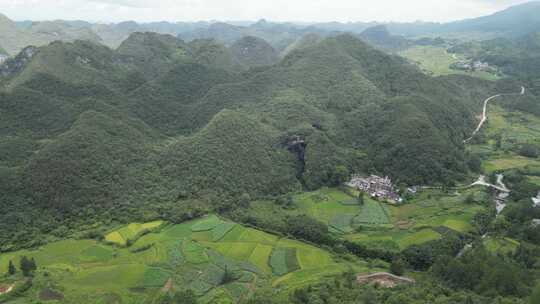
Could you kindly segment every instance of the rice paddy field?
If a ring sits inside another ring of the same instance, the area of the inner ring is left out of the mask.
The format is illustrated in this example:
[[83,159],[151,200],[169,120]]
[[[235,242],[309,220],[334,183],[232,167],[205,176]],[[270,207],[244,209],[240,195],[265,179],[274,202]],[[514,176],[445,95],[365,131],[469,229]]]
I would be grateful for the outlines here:
[[[292,289],[340,274],[350,269],[360,272],[369,270],[366,262],[358,260],[352,262],[340,260],[327,251],[308,244],[274,235],[224,220],[214,215],[177,225],[168,225],[157,231],[144,234],[127,247],[120,243],[112,245],[110,233],[118,232],[125,239],[138,234],[141,228],[160,227],[165,223],[130,224],[108,233],[109,240],[102,242],[94,240],[67,240],[49,244],[36,250],[15,252],[0,255],[0,269],[6,269],[10,259],[17,265],[21,256],[33,257],[38,267],[31,291],[26,294],[33,296],[27,302],[35,302],[52,300],[63,303],[148,303],[164,292],[191,288],[200,298],[202,303],[238,302],[252,294],[257,288],[272,286],[278,290],[280,296],[285,296]],[[223,280],[226,275],[234,280]]]
[[448,229],[464,233],[474,230],[471,223],[475,214],[486,208],[479,204],[465,204],[464,199],[471,194],[479,201],[486,200],[487,195],[482,188],[476,188],[450,194],[435,190],[424,190],[416,195],[413,199],[404,204],[396,205],[376,201],[365,196],[363,205],[358,204],[355,198],[337,189],[330,189],[326,188],[314,192],[306,193],[296,196],[294,200],[299,212],[307,214],[320,221],[328,224],[331,230],[349,240],[373,247],[399,251],[416,244],[420,244],[440,238]]

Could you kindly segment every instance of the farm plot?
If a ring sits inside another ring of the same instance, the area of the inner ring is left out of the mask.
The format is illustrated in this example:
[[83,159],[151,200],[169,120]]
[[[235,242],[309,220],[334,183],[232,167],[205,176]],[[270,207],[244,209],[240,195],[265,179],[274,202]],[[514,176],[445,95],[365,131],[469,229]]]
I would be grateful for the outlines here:
[[134,241],[145,233],[155,230],[162,226],[165,223],[162,221],[153,221],[155,222],[143,223],[145,224],[137,223],[133,223],[111,232],[105,235],[105,241],[122,246],[126,246],[129,243]]
[[[224,220],[216,216],[210,216],[176,225],[170,225],[157,232],[143,235],[134,241],[131,247],[112,246],[110,242],[100,243],[93,240],[70,240],[53,243],[32,251],[22,251],[0,255],[0,267],[6,267],[10,259],[17,263],[21,255],[35,258],[39,268],[35,276],[35,286],[27,294],[29,302],[38,301],[45,287],[52,286],[64,296],[62,303],[111,302],[135,303],[150,302],[166,286],[170,288],[190,288],[206,303],[213,303],[219,300],[236,302],[247,297],[260,287],[269,287],[276,282],[284,292],[291,286],[301,286],[345,271],[351,267],[357,269],[366,267],[358,262],[347,262],[334,259],[330,252],[301,242],[280,237]],[[132,224],[115,230],[124,240],[140,231],[158,225]]]
[[398,243],[400,249],[404,249],[413,245],[421,244],[430,241],[440,239],[441,235],[435,231],[431,229],[424,229],[417,232],[407,235],[399,240]]
[[[299,211],[329,225],[336,224],[341,221],[340,216],[347,214],[348,215],[354,215],[360,213],[360,208],[358,203],[352,204],[356,199],[337,189],[324,188],[320,190],[299,195],[294,198],[295,203],[298,207]],[[339,223],[338,226],[342,226]]]
[[281,276],[286,274],[301,269],[297,259],[296,254],[296,248],[288,248],[278,247],[274,248],[271,254],[269,264],[272,269],[273,273],[277,276]]
[[[405,204],[399,205],[384,206],[390,215],[388,224],[380,224],[376,225],[362,224],[363,230],[345,235],[346,239],[369,247],[395,251],[399,251],[416,244],[420,244],[438,239],[442,236],[437,231],[443,228],[463,233],[470,232],[473,228],[471,224],[475,214],[485,209],[483,205],[472,203],[463,203],[466,198],[472,195],[475,201],[480,202],[486,199],[485,189],[474,188],[458,193],[444,193],[438,190],[425,190],[417,195],[414,199]],[[371,207],[377,212],[372,203]],[[369,214],[369,210],[363,214]],[[371,205],[365,204],[367,208]]]
[[383,204],[379,202],[369,199],[365,199],[364,205],[361,206],[361,211],[353,220],[354,224],[365,225],[373,225],[390,224],[390,215],[387,207]]

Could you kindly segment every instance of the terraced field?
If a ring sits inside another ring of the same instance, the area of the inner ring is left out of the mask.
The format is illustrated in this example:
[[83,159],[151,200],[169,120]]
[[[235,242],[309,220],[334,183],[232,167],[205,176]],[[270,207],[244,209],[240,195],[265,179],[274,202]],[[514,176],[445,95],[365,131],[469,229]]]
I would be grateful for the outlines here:
[[412,245],[419,244],[440,238],[441,234],[438,230],[450,229],[459,232],[467,232],[473,229],[471,223],[474,215],[485,208],[479,204],[465,204],[464,200],[471,193],[478,202],[488,199],[484,189],[472,189],[456,194],[443,193],[438,190],[425,190],[404,205],[392,205],[375,201],[366,197],[363,205],[355,204],[348,204],[343,202],[356,202],[355,198],[337,189],[322,189],[314,192],[301,194],[293,199],[298,207],[298,212],[307,214],[320,221],[328,224],[331,230],[349,240],[364,244],[370,247],[394,250],[402,250]]
[[[39,268],[30,295],[36,295],[35,301],[40,299],[40,294],[61,296],[63,303],[146,303],[158,296],[166,284],[173,290],[192,289],[200,298],[203,303],[213,303],[220,300],[230,300],[237,301],[250,295],[259,287],[273,286],[285,296],[290,289],[320,280],[325,277],[339,274],[351,268],[360,271],[368,270],[367,263],[360,261],[353,262],[338,260],[329,252],[304,243],[280,237],[223,220],[215,216],[210,216],[194,221],[163,227],[159,232],[144,234],[129,247],[113,246],[109,237],[108,244],[92,240],[67,240],[49,244],[37,250],[23,251],[0,255],[0,269],[6,268],[10,260],[17,264],[20,257],[24,255],[35,259]],[[141,228],[157,227],[157,222],[143,224],[132,224],[113,231],[128,239],[138,234]],[[224,281],[227,272],[233,277],[233,281]]]
[[360,205],[355,197],[353,197],[337,189],[331,188],[324,188],[317,191],[302,194],[294,198],[295,203],[298,207],[299,211],[327,224],[335,233],[350,233],[362,225],[377,225],[389,223],[389,214],[386,205],[382,204],[367,197],[364,200],[364,205]]
[[159,227],[165,223],[162,221],[156,221],[142,224],[138,223],[133,223],[119,229],[113,231],[105,235],[105,240],[110,243],[122,246],[126,246],[129,242],[134,241],[143,234],[159,228]]

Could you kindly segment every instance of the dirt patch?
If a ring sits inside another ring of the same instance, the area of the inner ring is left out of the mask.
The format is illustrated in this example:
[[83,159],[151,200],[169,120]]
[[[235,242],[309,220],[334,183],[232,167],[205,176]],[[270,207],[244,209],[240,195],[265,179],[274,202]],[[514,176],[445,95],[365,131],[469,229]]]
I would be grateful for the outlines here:
[[403,221],[405,220],[396,222],[395,226],[399,229],[402,230],[407,230],[413,226],[414,224],[415,223],[408,221]]
[[169,292],[172,288],[173,286],[173,282],[172,278],[169,278],[161,290],[161,291],[165,293]]
[[389,273],[374,273],[372,274],[361,274],[357,275],[357,282],[360,284],[375,284],[383,287],[390,288],[394,287],[398,285],[407,284],[414,284],[416,280],[409,278],[397,276]]
[[9,285],[0,285],[0,295],[3,295],[8,293],[12,291],[15,285],[16,284],[13,284]]
[[45,301],[58,300],[56,301],[62,300],[64,299],[64,295],[61,293],[50,288],[45,288],[39,292],[39,299]]

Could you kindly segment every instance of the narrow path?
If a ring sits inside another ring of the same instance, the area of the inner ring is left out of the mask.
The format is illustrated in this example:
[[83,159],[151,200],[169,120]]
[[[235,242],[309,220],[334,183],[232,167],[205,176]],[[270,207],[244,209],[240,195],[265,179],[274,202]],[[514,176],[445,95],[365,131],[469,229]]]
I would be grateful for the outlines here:
[[471,136],[463,141],[464,143],[468,143],[479,131],[480,130],[487,119],[487,106],[490,101],[498,97],[504,96],[507,95],[524,95],[525,93],[525,87],[521,85],[521,89],[520,93],[502,93],[492,96],[488,98],[484,101],[482,116],[481,120],[477,127],[473,132]]
[[491,184],[487,182],[486,183],[485,177],[484,175],[480,175],[477,181],[476,181],[468,186],[470,187],[477,186],[484,186],[488,187],[493,188],[499,191],[507,193],[511,191],[502,183],[502,175],[498,175],[498,181],[497,179],[498,185]]
[[[494,199],[496,211],[496,216],[497,218],[506,206],[504,201],[511,191],[503,182],[504,174],[497,174],[497,178],[496,185],[491,184],[485,181],[485,176],[481,174],[477,180],[468,187],[479,186],[484,186],[493,188],[499,191]],[[464,246],[459,252],[456,257],[461,257],[464,253],[472,248],[473,243],[469,243]],[[480,237],[483,239],[487,237],[487,232]]]

